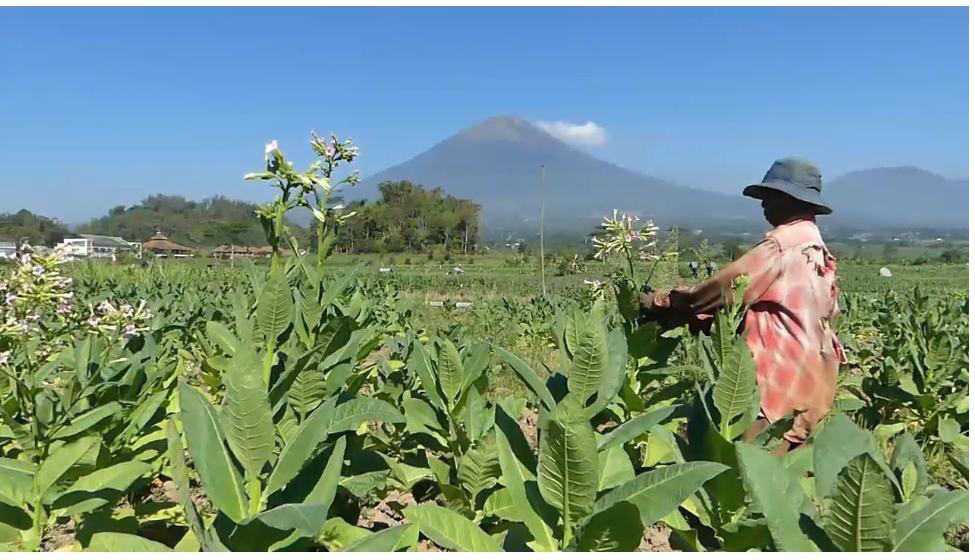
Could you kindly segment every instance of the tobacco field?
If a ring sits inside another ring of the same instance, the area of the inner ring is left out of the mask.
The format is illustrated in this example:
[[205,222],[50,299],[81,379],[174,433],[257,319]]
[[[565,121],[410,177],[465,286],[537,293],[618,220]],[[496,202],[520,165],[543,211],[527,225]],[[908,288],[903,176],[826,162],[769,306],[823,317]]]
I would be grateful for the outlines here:
[[[366,266],[335,266],[329,248],[341,220],[328,219],[328,195],[341,184],[336,170],[357,155],[351,144],[315,136],[312,145],[319,159],[308,171],[296,171],[277,149],[268,150],[266,170],[247,176],[275,188],[276,198],[257,215],[272,247],[298,249],[293,256],[212,268],[160,261],[144,268],[86,262],[65,264],[58,256],[30,255],[0,273],[0,550],[106,551],[939,551],[968,549],[969,309],[965,290],[914,285],[842,285],[842,313],[834,323],[848,353],[832,413],[815,430],[809,444],[780,457],[771,454],[792,418],[777,422],[746,443],[743,433],[759,413],[755,366],[737,327],[744,309],[735,304],[720,312],[708,335],[642,322],[634,302],[647,268],[632,249],[652,250],[653,229],[615,220],[604,249],[618,256],[613,271],[557,278],[543,297],[534,278],[483,280],[377,274]],[[316,216],[318,251],[302,251],[290,233],[284,215],[301,206]],[[449,292],[466,281],[465,295],[491,292],[468,308],[453,307]],[[657,272],[677,269],[658,248]],[[431,308],[428,301],[440,293],[445,305]]]

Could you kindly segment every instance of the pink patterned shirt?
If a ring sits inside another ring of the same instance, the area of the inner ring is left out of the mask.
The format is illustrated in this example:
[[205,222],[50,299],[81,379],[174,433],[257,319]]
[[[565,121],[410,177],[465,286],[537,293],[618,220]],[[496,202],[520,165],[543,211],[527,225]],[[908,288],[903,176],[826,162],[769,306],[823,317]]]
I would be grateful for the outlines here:
[[746,341],[754,356],[763,417],[772,423],[795,411],[794,426],[784,437],[798,444],[805,440],[816,423],[829,412],[835,393],[839,365],[846,362],[843,348],[827,321],[838,313],[838,295],[836,261],[825,246],[814,217],[809,215],[778,226],[768,233],[762,242],[707,281],[689,289],[680,289],[653,296],[653,306],[677,321],[696,323],[710,319],[714,310],[725,302],[723,293],[737,276],[744,274],[750,278],[744,301],[748,305],[744,323]]

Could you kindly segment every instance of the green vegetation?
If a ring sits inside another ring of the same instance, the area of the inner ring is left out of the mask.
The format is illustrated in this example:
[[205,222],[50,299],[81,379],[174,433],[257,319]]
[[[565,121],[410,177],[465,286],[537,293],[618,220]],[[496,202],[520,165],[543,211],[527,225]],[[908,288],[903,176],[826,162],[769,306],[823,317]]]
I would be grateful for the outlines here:
[[0,214],[0,240],[12,241],[16,242],[25,236],[33,243],[51,246],[62,241],[68,231],[64,225],[54,220],[36,215],[26,210],[11,214]]
[[333,173],[357,155],[350,143],[312,137],[318,163],[300,173],[271,144],[265,170],[247,177],[271,182],[280,196],[256,210],[265,242],[275,247],[300,246],[299,230],[284,220],[289,212],[306,207],[316,218],[310,233],[318,250],[254,263],[154,262],[146,268],[97,262],[64,263],[54,254],[2,269],[0,350],[0,548],[17,550],[160,551],[623,551],[673,549],[693,551],[935,551],[968,549],[968,305],[965,267],[952,265],[894,267],[894,278],[879,278],[873,265],[843,267],[844,311],[836,325],[850,357],[833,410],[805,446],[780,457],[773,454],[790,419],[746,435],[760,402],[752,356],[735,329],[744,310],[730,304],[708,336],[641,322],[633,303],[637,288],[688,284],[676,238],[658,239],[651,226],[616,219],[597,246],[602,261],[568,260],[540,298],[537,258],[528,252],[463,258],[464,274],[446,274],[460,261],[454,240],[452,257],[332,255],[352,217],[334,215]]
[[440,246],[445,251],[463,253],[474,252],[478,243],[478,206],[469,200],[460,199],[445,194],[441,188],[426,190],[421,186],[405,181],[380,183],[379,188],[380,199],[375,202],[356,201],[349,204],[347,210],[356,213],[347,220],[346,226],[339,231],[336,248],[348,253],[393,252],[424,252],[435,246]]
[[220,197],[215,197],[198,202],[190,201],[180,196],[159,195],[149,196],[140,203],[130,207],[119,206],[111,209],[108,214],[79,227],[77,232],[117,236],[132,241],[144,241],[150,239],[157,230],[161,230],[174,242],[195,247],[211,247],[227,243],[250,245],[263,245],[264,235],[259,224],[255,219],[256,205]]

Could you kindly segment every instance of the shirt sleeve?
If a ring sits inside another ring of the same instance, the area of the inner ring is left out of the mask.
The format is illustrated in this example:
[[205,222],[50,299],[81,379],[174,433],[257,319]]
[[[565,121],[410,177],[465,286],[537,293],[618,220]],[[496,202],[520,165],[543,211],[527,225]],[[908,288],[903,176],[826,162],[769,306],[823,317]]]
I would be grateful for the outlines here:
[[662,298],[656,303],[668,306],[673,314],[689,320],[692,316],[711,314],[726,303],[733,281],[739,276],[744,275],[748,277],[749,283],[744,296],[745,304],[752,304],[765,293],[779,274],[778,268],[780,249],[778,242],[771,238],[766,238],[740,258],[723,268],[711,278],[691,288],[679,288],[671,291],[666,298]]

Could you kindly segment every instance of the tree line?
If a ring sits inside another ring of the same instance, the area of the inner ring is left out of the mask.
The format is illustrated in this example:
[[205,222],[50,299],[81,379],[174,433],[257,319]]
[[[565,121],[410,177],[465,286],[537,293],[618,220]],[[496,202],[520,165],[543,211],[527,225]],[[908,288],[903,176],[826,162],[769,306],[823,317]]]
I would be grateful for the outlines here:
[[361,200],[351,202],[344,208],[335,212],[330,219],[334,220],[337,215],[356,212],[337,229],[335,248],[339,251],[351,253],[390,252],[423,252],[438,246],[449,252],[467,253],[476,251],[479,241],[479,206],[470,200],[458,198],[445,193],[441,187],[427,189],[407,181],[387,181],[379,185],[379,199],[373,202]]

